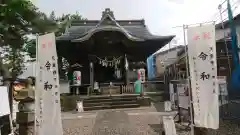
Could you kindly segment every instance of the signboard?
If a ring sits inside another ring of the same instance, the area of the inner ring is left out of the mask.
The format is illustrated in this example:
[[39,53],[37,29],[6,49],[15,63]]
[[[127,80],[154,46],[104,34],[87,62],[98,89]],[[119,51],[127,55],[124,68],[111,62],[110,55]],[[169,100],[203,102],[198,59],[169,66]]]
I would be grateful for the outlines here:
[[226,76],[218,76],[218,80],[219,90],[219,106],[224,105],[228,103],[228,94],[227,87]]
[[57,57],[56,46],[55,41],[55,37],[54,33],[44,35],[40,36],[37,37],[37,54],[36,79],[35,102],[36,107],[35,112],[35,134],[38,135],[63,135],[62,126],[61,114],[60,103],[59,80],[58,68]]
[[138,78],[143,84],[145,81],[145,69],[142,68],[138,70]]
[[5,115],[9,115],[10,114],[9,99],[8,92],[8,88],[4,86],[0,86],[0,117]]
[[219,103],[218,96],[217,73],[216,53],[215,30],[215,24],[208,24],[206,25],[202,25],[195,27],[189,27],[187,31],[188,45],[189,68],[190,68],[191,83],[194,115],[194,120],[195,126],[215,129],[219,129]]
[[170,100],[172,104],[172,106],[175,110],[176,104],[175,103],[177,99],[175,98],[176,96],[174,89],[174,84],[170,83],[169,84],[169,88]]
[[190,104],[189,103],[189,96],[188,91],[189,89],[186,83],[181,83],[183,84],[177,84],[177,90],[179,107],[183,108],[184,109],[189,109]]

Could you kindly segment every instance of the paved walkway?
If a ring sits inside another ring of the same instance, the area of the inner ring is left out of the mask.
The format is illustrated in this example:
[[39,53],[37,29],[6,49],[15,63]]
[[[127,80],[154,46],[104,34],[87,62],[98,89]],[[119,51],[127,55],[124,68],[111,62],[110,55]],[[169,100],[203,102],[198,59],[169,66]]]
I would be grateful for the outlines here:
[[141,107],[143,108],[131,109],[123,109],[109,110],[95,111],[84,113],[63,113],[63,121],[64,135],[146,135],[144,134],[153,135],[158,135],[161,131],[161,118],[154,107]]
[[130,123],[129,118],[127,113],[123,111],[101,111],[103,112],[99,112],[96,118],[94,127],[93,128],[92,132],[93,134],[104,135],[131,135],[131,131],[133,128],[131,124]]

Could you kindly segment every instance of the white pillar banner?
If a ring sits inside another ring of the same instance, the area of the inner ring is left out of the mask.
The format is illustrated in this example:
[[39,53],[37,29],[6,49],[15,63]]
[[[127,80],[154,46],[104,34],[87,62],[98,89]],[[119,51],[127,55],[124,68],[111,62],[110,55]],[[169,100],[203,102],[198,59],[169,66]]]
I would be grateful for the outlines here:
[[0,86],[0,117],[1,117],[5,115],[9,115],[10,113],[9,98],[8,91],[8,87],[4,86]]
[[63,135],[62,126],[61,114],[60,101],[59,82],[58,65],[56,48],[55,37],[54,33],[44,35],[40,36],[37,37],[37,58],[36,75],[36,79],[35,102],[35,135]]
[[215,129],[219,129],[219,109],[218,94],[217,71],[216,53],[215,30],[215,24],[208,24],[195,27],[190,27],[187,29],[188,47],[188,52],[189,64],[191,80],[192,96],[193,100],[194,120],[195,126]]

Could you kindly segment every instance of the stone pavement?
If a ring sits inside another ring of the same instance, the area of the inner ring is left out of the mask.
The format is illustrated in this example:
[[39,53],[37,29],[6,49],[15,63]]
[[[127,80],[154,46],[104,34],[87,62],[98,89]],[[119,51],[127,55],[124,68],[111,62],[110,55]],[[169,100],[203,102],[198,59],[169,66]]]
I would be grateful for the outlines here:
[[[156,112],[163,110],[163,104],[160,103],[159,105],[150,107],[146,107],[131,109],[107,110],[89,112],[79,113],[74,112],[62,113],[63,123],[64,135],[161,135],[162,128],[161,127],[161,123],[162,119]],[[226,120],[220,119],[220,128],[217,130],[209,130],[206,135],[240,135],[240,129],[239,127],[240,123],[240,119],[232,119]],[[240,112],[240,104],[230,104],[228,108],[232,115],[236,115],[239,116]],[[177,128],[178,135],[189,135],[189,132],[182,130],[181,131]],[[228,110],[223,110],[226,111]]]
[[64,135],[159,135],[161,132],[161,117],[155,113],[153,112],[156,112],[156,108],[152,107],[141,107],[143,108],[131,109],[124,109],[108,110],[96,111],[84,113],[63,113],[63,121]]

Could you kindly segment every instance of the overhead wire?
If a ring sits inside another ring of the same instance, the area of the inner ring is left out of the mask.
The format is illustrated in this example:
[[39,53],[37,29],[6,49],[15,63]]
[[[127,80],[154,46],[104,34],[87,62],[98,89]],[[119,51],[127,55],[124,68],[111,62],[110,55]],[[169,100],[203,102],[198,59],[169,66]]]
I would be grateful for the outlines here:
[[[219,14],[219,9],[212,17],[211,16],[209,20],[217,22],[217,21],[221,21],[222,19],[221,18]],[[231,5],[232,9],[233,12],[237,10],[238,6],[239,6],[240,0],[233,1],[233,0],[232,1]],[[221,9],[221,14],[226,13],[227,13],[226,10],[227,12],[227,7],[225,8],[222,10]],[[219,4],[218,8],[219,6],[223,7],[224,3],[225,5],[227,0],[225,0],[220,4]],[[222,20],[226,20],[228,19],[228,18],[227,17]]]

